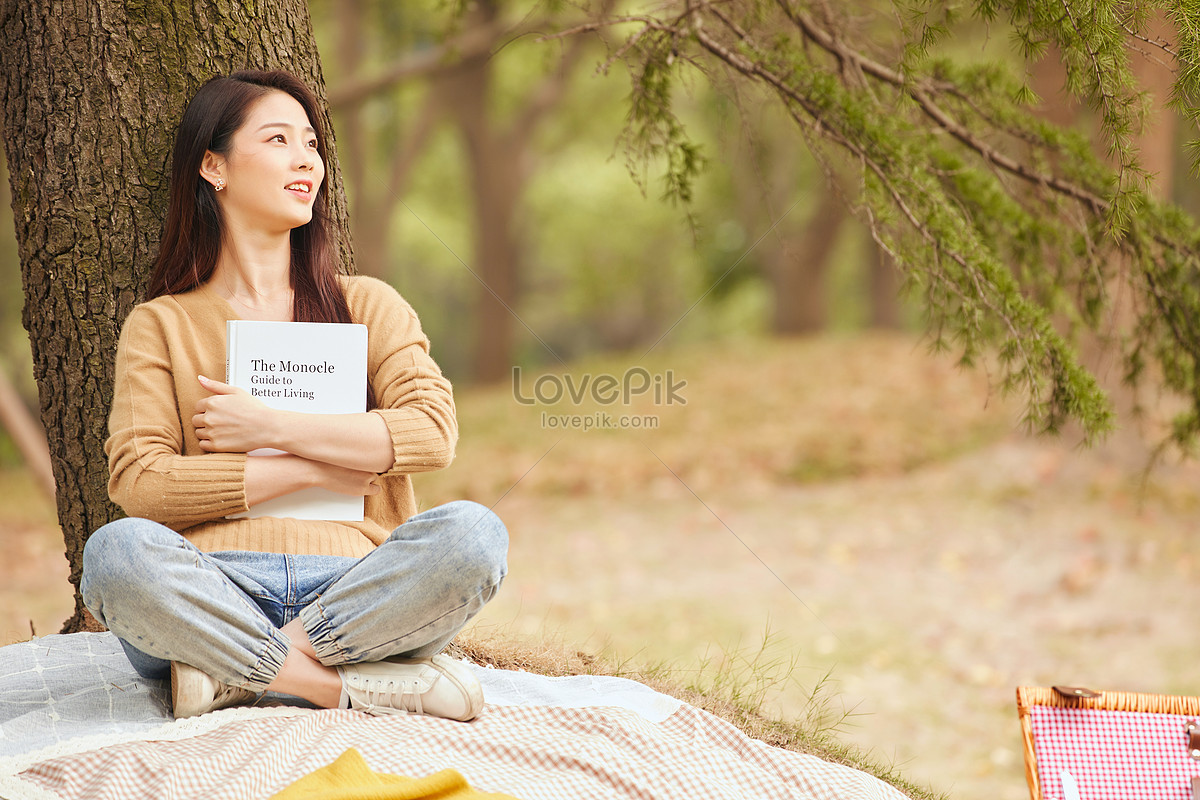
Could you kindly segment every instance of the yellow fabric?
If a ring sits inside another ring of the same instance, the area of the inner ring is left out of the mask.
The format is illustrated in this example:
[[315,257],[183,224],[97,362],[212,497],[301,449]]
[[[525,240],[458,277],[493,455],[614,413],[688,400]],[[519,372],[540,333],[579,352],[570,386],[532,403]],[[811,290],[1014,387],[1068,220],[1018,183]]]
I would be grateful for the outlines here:
[[349,749],[332,763],[310,774],[273,796],[270,800],[518,800],[510,795],[481,792],[470,787],[462,775],[455,770],[446,769],[420,779],[373,772],[357,749]]
[[244,454],[203,452],[190,422],[196,402],[207,394],[195,378],[199,374],[223,380],[225,375],[226,322],[239,317],[224,299],[204,286],[183,294],[160,297],[137,306],[123,325],[116,358],[115,380],[106,449],[110,467],[109,496],[130,515],[152,519],[180,532],[203,552],[234,550],[361,557],[380,544],[417,509],[409,474],[443,468],[451,461],[458,435],[451,387],[429,354],[429,344],[411,307],[390,285],[361,275],[342,279],[352,319],[368,327],[368,372],[378,408],[391,433],[395,458],[392,469],[379,481],[382,491],[366,498],[363,523],[270,518],[226,520],[225,516],[245,510]]

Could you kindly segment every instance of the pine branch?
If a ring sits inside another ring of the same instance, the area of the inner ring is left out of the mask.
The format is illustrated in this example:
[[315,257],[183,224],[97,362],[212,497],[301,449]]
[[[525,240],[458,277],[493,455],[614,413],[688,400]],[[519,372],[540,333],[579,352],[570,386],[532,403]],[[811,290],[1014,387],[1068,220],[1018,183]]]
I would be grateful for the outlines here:
[[882,65],[844,45],[818,26],[806,15],[794,9],[787,0],[778,0],[779,4],[801,31],[813,42],[840,59],[854,63],[860,71],[906,92],[939,127],[976,152],[985,160],[1033,184],[1046,186],[1065,195],[1085,203],[1093,209],[1098,211],[1107,209],[1108,204],[1094,193],[1056,176],[1043,174],[993,148],[947,114],[932,98],[931,92],[958,91],[951,83],[936,87],[927,81],[907,81],[901,74]]
[[791,117],[820,164],[827,167],[822,151],[839,152],[862,170],[861,200],[847,202],[871,223],[872,237],[905,268],[910,285],[923,286],[933,336],[951,335],[963,345],[962,362],[971,363],[984,343],[996,343],[1008,388],[1020,388],[1027,397],[1027,423],[1053,431],[1067,418],[1080,421],[1091,438],[1112,426],[1112,409],[1093,376],[1084,369],[1058,324],[1104,331],[1111,289],[1132,288],[1137,325],[1118,345],[1131,381],[1141,374],[1148,353],[1161,365],[1164,385],[1192,399],[1193,408],[1175,424],[1180,443],[1200,434],[1200,240],[1194,221],[1154,203],[1134,177],[1144,174],[1129,139],[1139,104],[1125,57],[1130,41],[1139,41],[1180,58],[1177,105],[1200,83],[1200,68],[1184,54],[1200,52],[1197,31],[1182,30],[1178,47],[1138,34],[1140,18],[1118,19],[1113,0],[1099,0],[1087,15],[1062,0],[977,0],[986,18],[1007,9],[1027,55],[1037,55],[1045,41],[1055,41],[1068,55],[1072,91],[1087,95],[1099,110],[1117,158],[1116,171],[1097,157],[1083,138],[1034,119],[1006,69],[930,60],[928,50],[948,29],[952,17],[903,21],[896,68],[866,34],[852,34],[854,24],[824,0],[801,6],[793,0],[753,0],[741,3],[683,0],[646,13],[591,21],[571,34],[618,24],[633,28],[602,68],[624,59],[635,79],[625,146],[631,166],[666,156],[668,193],[687,202],[696,153],[673,109],[672,88],[684,64],[696,68],[720,89],[726,84],[762,88]]

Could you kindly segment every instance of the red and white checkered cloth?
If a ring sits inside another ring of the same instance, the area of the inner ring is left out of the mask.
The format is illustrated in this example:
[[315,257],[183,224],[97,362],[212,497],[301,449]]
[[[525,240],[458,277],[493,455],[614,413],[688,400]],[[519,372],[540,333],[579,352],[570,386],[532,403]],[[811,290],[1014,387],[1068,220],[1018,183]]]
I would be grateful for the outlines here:
[[1188,716],[1105,710],[1033,706],[1030,713],[1039,778],[1045,800],[1060,800],[1064,797],[1061,773],[1066,771],[1076,780],[1081,800],[1192,800],[1191,777],[1200,775],[1200,762],[1190,756],[1186,728]]
[[22,771],[0,777],[0,797],[69,800],[127,800],[131,798],[266,798],[331,761],[351,746],[358,749],[374,771],[421,777],[446,768],[458,769],[477,790],[509,793],[525,800],[563,800],[567,798],[660,798],[670,800],[770,798],[816,800],[904,800],[900,791],[865,773],[810,756],[772,747],[744,735],[734,726],[687,704],[658,724],[625,709],[488,705],[478,719],[466,724],[424,716],[371,717],[356,711],[329,710],[253,714],[244,709],[215,712],[184,739],[170,725],[142,740],[15,764]]

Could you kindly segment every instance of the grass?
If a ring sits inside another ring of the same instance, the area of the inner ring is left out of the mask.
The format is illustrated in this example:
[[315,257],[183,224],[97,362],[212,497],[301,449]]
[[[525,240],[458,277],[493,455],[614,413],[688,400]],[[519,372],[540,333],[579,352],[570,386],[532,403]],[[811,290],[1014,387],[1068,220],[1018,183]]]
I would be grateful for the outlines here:
[[[424,508],[462,496],[485,503],[516,523],[513,556],[539,609],[563,585],[562,616],[580,616],[580,605],[594,604],[603,638],[599,645],[568,622],[573,646],[544,644],[544,630],[566,620],[549,616],[522,631],[484,634],[481,627],[471,628],[462,644],[467,655],[483,663],[556,675],[586,673],[628,676],[725,718],[757,739],[863,769],[919,799],[943,796],[903,779],[897,766],[842,740],[844,728],[855,723],[854,712],[843,709],[826,668],[797,662],[797,642],[767,642],[746,652],[735,645],[714,656],[689,650],[688,641],[743,640],[746,606],[717,611],[678,582],[656,583],[643,572],[623,572],[621,552],[636,553],[643,567],[674,575],[679,569],[668,545],[659,557],[637,540],[653,530],[672,542],[682,531],[713,527],[713,517],[723,517],[744,533],[758,525],[737,523],[721,502],[729,493],[764,497],[826,483],[901,475],[996,441],[1011,432],[1013,416],[991,394],[986,373],[960,371],[949,358],[934,358],[908,335],[870,334],[849,339],[837,337],[736,341],[628,357],[605,355],[543,372],[523,371],[518,384],[458,391],[460,442],[457,459],[448,470],[416,477],[418,496]],[[578,386],[603,374],[620,378],[632,365],[685,383],[680,404],[655,404],[652,397],[636,397],[628,404],[604,407],[590,401],[521,405],[513,396],[529,397],[542,375]],[[547,415],[598,413],[655,416],[655,429],[567,431],[542,427]],[[692,508],[685,517],[662,509],[664,499],[681,495]],[[528,621],[531,608],[517,598],[510,618]],[[814,668],[816,677],[806,689],[794,677]],[[785,716],[773,707],[781,694],[790,695]],[[652,645],[629,653],[628,642],[641,640]],[[609,588],[589,592],[598,580]],[[839,542],[828,544],[835,559]],[[626,524],[645,529],[631,534]]]
[[720,663],[705,664],[688,683],[677,680],[676,671],[665,665],[641,667],[626,663],[616,664],[594,654],[545,643],[534,645],[509,639],[479,638],[470,634],[460,636],[450,647],[452,654],[498,669],[521,670],[555,677],[575,675],[604,675],[631,679],[704,710],[738,727],[742,732],[769,745],[809,754],[868,773],[895,787],[916,800],[944,800],[947,796],[909,782],[893,764],[884,764],[838,738],[839,727],[852,712],[833,708],[838,700],[824,680],[818,682],[809,692],[806,714],[788,721],[763,710],[768,689],[790,677],[789,665],[765,656],[766,645],[752,654],[726,653]]

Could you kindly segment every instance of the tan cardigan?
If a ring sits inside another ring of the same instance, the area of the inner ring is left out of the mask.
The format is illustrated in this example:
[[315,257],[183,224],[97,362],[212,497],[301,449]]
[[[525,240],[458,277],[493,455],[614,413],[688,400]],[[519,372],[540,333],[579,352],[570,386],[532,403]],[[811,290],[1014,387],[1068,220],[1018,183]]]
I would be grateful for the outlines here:
[[409,474],[443,468],[451,462],[458,434],[451,387],[429,354],[429,344],[412,309],[391,286],[376,279],[361,276],[342,278],[352,318],[368,327],[368,375],[380,414],[391,432],[396,461],[381,480],[382,492],[366,497],[364,522],[309,521],[278,518],[227,520],[223,517],[247,509],[244,481],[245,454],[202,452],[190,421],[195,404],[206,394],[195,376],[225,377],[226,321],[239,318],[225,300],[205,286],[184,294],[161,297],[136,306],[125,322],[118,345],[115,380],[106,451],[110,468],[109,495],[128,515],[153,519],[179,532],[203,551],[239,550],[301,554],[364,556],[417,510]]

